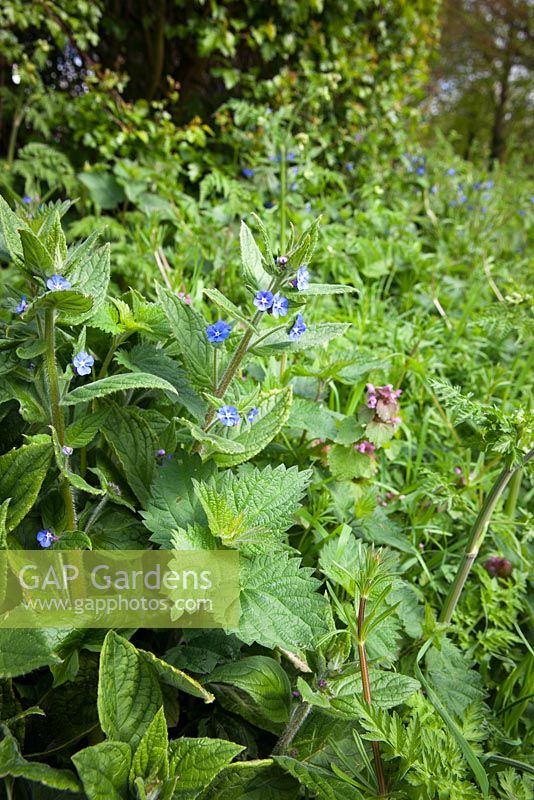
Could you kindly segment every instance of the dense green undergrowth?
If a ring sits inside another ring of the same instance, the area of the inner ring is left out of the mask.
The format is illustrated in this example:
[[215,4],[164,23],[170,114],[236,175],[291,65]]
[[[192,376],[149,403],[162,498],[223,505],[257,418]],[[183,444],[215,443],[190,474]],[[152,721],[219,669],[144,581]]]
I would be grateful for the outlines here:
[[[355,141],[352,160],[332,170],[314,164],[314,151],[301,139],[266,138],[241,166],[208,172],[194,194],[141,171],[134,181],[123,163],[86,185],[89,195],[75,205],[55,199],[63,188],[21,160],[0,211],[3,250],[1,367],[0,544],[1,548],[238,549],[241,561],[241,622],[234,630],[72,630],[0,631],[1,715],[0,767],[4,796],[118,798],[372,798],[529,798],[532,732],[528,708],[532,693],[533,657],[528,641],[532,613],[527,602],[531,487],[527,463],[532,445],[529,253],[532,235],[532,187],[506,174],[489,176],[452,159],[447,148],[377,157],[373,176],[366,172],[371,152]],[[278,318],[254,304],[258,291],[288,299]],[[463,588],[467,551],[479,553]]]

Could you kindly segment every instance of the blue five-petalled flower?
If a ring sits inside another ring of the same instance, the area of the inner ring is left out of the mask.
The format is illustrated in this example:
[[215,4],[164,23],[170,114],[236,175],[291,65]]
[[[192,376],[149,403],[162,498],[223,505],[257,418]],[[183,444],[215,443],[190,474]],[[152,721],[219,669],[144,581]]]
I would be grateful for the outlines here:
[[305,333],[307,327],[304,321],[302,314],[298,314],[294,324],[290,330],[288,334],[289,338],[293,341],[297,340],[301,335]]
[[273,298],[271,309],[272,316],[276,318],[282,317],[287,315],[288,311],[288,299],[282,296],[278,293],[276,293]]
[[255,420],[259,413],[258,407],[254,407],[248,412],[247,416],[247,420],[250,424],[251,423]]
[[36,536],[37,541],[42,548],[46,548],[50,547],[52,543],[58,541],[58,537],[49,529],[45,529],[38,532]]
[[89,354],[81,350],[73,359],[73,364],[75,371],[78,375],[83,376],[87,375],[91,373],[91,369],[94,364],[94,358]]
[[217,417],[222,424],[227,427],[233,427],[239,424],[240,420],[240,416],[238,411],[236,407],[232,405],[224,405],[220,407],[217,413]]
[[211,343],[216,344],[225,340],[229,337],[231,330],[231,326],[223,320],[218,320],[218,321],[207,327],[206,332],[208,340]]
[[294,287],[301,291],[302,291],[308,288],[310,277],[308,269],[306,265],[302,265],[297,271],[295,279],[291,282]]
[[20,302],[17,306],[16,305],[15,311],[17,314],[21,314],[28,309],[28,304],[27,299],[25,295],[22,295]]
[[51,291],[62,291],[67,290],[71,288],[71,283],[65,278],[59,274],[55,274],[49,278],[46,282],[47,288]]
[[274,297],[273,293],[269,291],[258,291],[253,301],[254,305],[262,312],[269,310],[272,306]]

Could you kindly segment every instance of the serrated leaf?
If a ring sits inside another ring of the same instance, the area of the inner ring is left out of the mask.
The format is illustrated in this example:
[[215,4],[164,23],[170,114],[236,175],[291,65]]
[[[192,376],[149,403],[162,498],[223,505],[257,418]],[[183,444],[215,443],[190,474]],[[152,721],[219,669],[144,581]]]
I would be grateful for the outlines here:
[[27,229],[26,223],[19,219],[17,215],[12,210],[3,197],[0,194],[0,230],[3,236],[9,255],[13,258],[22,257],[22,246],[19,231],[21,229]]
[[49,639],[44,631],[29,629],[16,629],[0,628],[0,678],[8,678],[26,674],[40,667],[60,663],[61,659],[57,656]]
[[324,800],[362,800],[365,800],[360,791],[334,773],[322,767],[295,759],[288,756],[278,756],[273,759],[291,775],[298,780],[300,784],[310,790],[314,797]]
[[75,754],[72,758],[81,780],[88,800],[123,800],[127,796],[131,757],[131,748],[127,743],[121,742],[106,741],[84,749]]
[[7,532],[13,530],[26,515],[33,505],[39,493],[43,481],[46,476],[53,452],[51,440],[47,442],[28,444],[11,451],[0,457],[0,503],[10,498],[10,503],[5,524]]
[[200,737],[196,738],[182,737],[169,743],[169,757],[171,764],[171,772],[178,776],[177,791],[177,797],[181,800],[192,800],[198,797],[201,791],[210,784],[214,777],[240,753],[244,750],[243,746],[225,740]]
[[335,443],[328,452],[327,460],[333,477],[337,480],[348,480],[362,478],[370,478],[376,470],[376,462],[371,456],[365,453],[361,453],[352,447],[345,447]]
[[241,560],[241,618],[237,636],[248,645],[255,641],[267,648],[281,647],[290,651],[312,647],[317,638],[326,632],[326,620],[327,600],[317,591],[321,583],[312,576],[312,569],[300,567],[300,559],[291,557],[285,551],[255,556],[243,556]]
[[19,235],[22,246],[25,270],[32,275],[45,275],[54,274],[56,267],[53,257],[34,233],[28,230],[20,230]]
[[79,783],[71,771],[53,768],[44,763],[27,761],[21,754],[17,740],[12,735],[7,727],[2,725],[0,731],[4,737],[0,742],[0,779],[9,776],[16,778],[24,778],[29,781],[36,782],[53,789],[76,792],[80,789]]
[[149,492],[156,468],[156,452],[157,444],[151,428],[138,409],[113,405],[102,427],[102,431],[112,450],[119,461],[129,485],[141,504],[145,503],[149,496]]
[[235,454],[220,452],[215,454],[215,460],[218,465],[224,467],[234,466],[248,460],[261,451],[267,446],[282,428],[289,416],[292,402],[292,386],[281,389],[276,389],[262,396],[257,405],[258,415],[253,424],[249,425],[242,423],[239,429],[230,429],[227,440],[240,445],[243,449]]
[[295,466],[287,470],[282,464],[275,468],[268,466],[261,471],[256,468],[241,467],[236,474],[230,471],[225,472],[217,485],[194,482],[195,491],[201,502],[207,517],[212,535],[220,537],[226,545],[238,542],[259,541],[281,535],[292,523],[292,517],[311,478],[311,471],[299,471]]
[[126,373],[108,377],[77,387],[66,395],[62,401],[63,405],[73,405],[83,403],[121,391],[127,391],[140,388],[147,389],[158,389],[176,396],[177,392],[171,384],[155,375],[144,373]]
[[297,800],[299,785],[273,763],[272,759],[259,759],[250,761],[238,761],[226,767],[218,774],[210,785],[198,796],[198,800],[234,800],[238,798],[245,800]]
[[133,756],[129,781],[132,788],[136,779],[163,781],[167,779],[169,772],[167,727],[163,708],[160,708],[141,739]]
[[331,295],[336,295],[356,293],[358,290],[352,286],[333,284],[309,284],[306,289],[300,290],[298,294],[304,296]]
[[77,176],[81,183],[85,185],[93,202],[98,205],[101,209],[108,210],[114,209],[118,204],[124,200],[124,192],[121,186],[113,175],[107,172],[80,172]]
[[[194,439],[213,448],[215,452],[230,454],[241,454],[245,453],[245,448],[243,444],[233,439],[213,433],[211,430],[207,431],[203,430],[200,426],[184,418],[177,420],[185,427],[189,429]],[[245,459],[239,459],[238,462]]]
[[391,424],[372,421],[366,425],[365,432],[365,437],[374,444],[379,447],[388,442],[394,435],[396,431],[396,426]]
[[33,311],[41,309],[56,309],[60,314],[60,321],[64,322],[67,321],[76,324],[81,324],[88,313],[92,312],[93,305],[93,301],[92,297],[76,290],[51,291],[39,296],[34,300],[26,313],[29,320]]
[[433,647],[428,650],[426,656],[426,664],[428,677],[435,692],[448,711],[461,719],[467,708],[473,704],[481,705],[484,697],[484,692],[480,675],[476,670],[470,668],[470,664],[465,655],[447,639],[443,639],[440,644],[440,648]]
[[100,722],[103,730],[110,739],[125,742],[136,748],[157,711],[162,706],[162,696],[158,681],[153,668],[131,643],[110,630],[105,638],[100,657],[100,668],[98,690],[98,710]]
[[93,413],[85,414],[67,427],[65,435],[65,440],[68,445],[74,448],[79,448],[89,445],[95,437],[100,431],[109,413],[110,408],[106,406],[101,406]]
[[348,323],[320,323],[315,325],[308,325],[306,332],[300,336],[297,340],[293,341],[288,337],[289,325],[287,331],[283,330],[274,331],[273,334],[267,337],[256,347],[252,347],[252,352],[258,355],[271,355],[278,352],[285,351],[293,352],[306,351],[312,348],[322,346],[326,344],[333,339],[344,335],[351,325]]
[[[372,694],[373,705],[387,710],[403,703],[411,696],[421,688],[418,680],[402,674],[369,667],[369,677]],[[358,708],[353,701],[363,696],[361,675],[359,671],[329,681],[330,691],[335,695],[330,702],[330,708],[342,714],[348,719],[358,718]]]
[[68,456],[64,454],[55,429],[51,427],[52,433],[52,437],[56,464],[60,472],[70,485],[84,492],[95,495],[101,495],[105,493],[102,490],[92,486],[80,475],[72,471],[68,466],[69,462]]
[[252,724],[278,734],[284,725],[288,723],[291,703],[291,685],[286,673],[277,661],[265,656],[250,656],[240,661],[224,665],[214,670],[207,679],[220,703],[231,712],[239,714]]
[[202,316],[189,305],[166,289],[158,286],[157,291],[159,300],[167,318],[188,374],[193,382],[201,388],[206,389],[212,386],[212,366],[214,354],[213,347],[208,341],[206,331],[206,322]]
[[265,270],[263,266],[263,257],[248,226],[242,220],[240,231],[240,239],[242,270],[243,279],[246,284],[250,284],[255,289],[267,290],[271,282],[271,277]]
[[80,252],[77,257],[65,271],[65,275],[76,289],[92,298],[92,307],[85,315],[76,319],[77,324],[87,320],[101,309],[105,301],[108,289],[110,277],[110,243],[90,252],[85,259]]
[[202,686],[199,682],[187,674],[161,659],[157,658],[151,651],[137,650],[138,654],[152,667],[161,682],[171,687],[201,699],[206,703],[211,703],[214,699],[213,694]]

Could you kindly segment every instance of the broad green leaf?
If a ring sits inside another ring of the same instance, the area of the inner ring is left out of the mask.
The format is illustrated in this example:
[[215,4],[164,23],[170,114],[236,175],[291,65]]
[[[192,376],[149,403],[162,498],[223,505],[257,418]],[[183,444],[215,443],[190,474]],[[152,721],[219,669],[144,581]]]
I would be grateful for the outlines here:
[[0,194],[0,229],[9,255],[13,258],[22,257],[23,251],[19,231],[20,229],[27,230],[27,225],[15,214],[2,196]]
[[205,703],[209,703],[213,702],[214,698],[213,694],[202,686],[199,682],[187,674],[161,659],[157,658],[151,651],[137,650],[139,656],[147,662],[152,667],[160,681],[162,683],[198,698],[202,699]]
[[81,788],[77,779],[70,771],[53,768],[44,763],[27,761],[21,754],[17,740],[12,735],[7,727],[2,725],[0,731],[4,738],[0,742],[0,779],[9,776],[16,778],[24,778],[29,781],[36,782],[53,789],[76,792]]
[[141,504],[145,503],[149,496],[149,492],[156,468],[156,457],[157,444],[150,426],[138,409],[113,405],[102,427],[103,433],[120,464],[129,485]]
[[65,435],[66,443],[73,448],[77,448],[86,446],[92,442],[96,435],[100,432],[110,410],[109,406],[101,406],[93,413],[85,414],[76,420],[67,427]]
[[477,704],[480,708],[484,697],[480,673],[472,668],[466,656],[451,642],[447,639],[442,639],[439,648],[433,646],[427,651],[426,658],[427,675],[436,694],[449,712],[461,719],[470,705]]
[[80,490],[93,495],[100,495],[104,494],[103,490],[93,487],[78,474],[73,472],[69,467],[69,457],[64,454],[56,432],[52,427],[52,436],[56,465],[69,484]]
[[289,418],[286,424],[289,427],[306,431],[311,438],[332,439],[336,438],[336,420],[341,416],[330,410],[325,406],[317,402],[299,397],[294,397]]
[[81,183],[85,185],[93,202],[102,209],[109,210],[116,208],[117,205],[124,200],[124,191],[113,175],[107,172],[80,172],[77,176]]
[[263,266],[263,258],[261,253],[248,226],[243,220],[241,223],[240,236],[242,271],[244,282],[250,285],[255,289],[267,290],[271,282],[271,277],[265,270]]
[[365,800],[364,795],[356,788],[328,769],[292,758],[288,756],[278,756],[273,759],[278,764],[310,791],[313,797],[323,800]]
[[58,664],[61,660],[54,651],[53,645],[45,631],[29,629],[16,629],[0,628],[0,678],[8,678],[26,674],[38,668],[52,664]]
[[53,452],[52,443],[32,443],[13,450],[0,457],[0,502],[3,503],[7,498],[11,500],[6,518],[5,525],[7,532],[13,530],[26,515],[33,505],[38,495],[47,472]]
[[252,800],[297,800],[299,793],[298,783],[294,781],[274,763],[272,759],[260,759],[249,761],[238,761],[229,765],[220,772],[206,789],[198,796],[198,800]]
[[90,311],[75,320],[77,324],[87,320],[101,309],[105,301],[110,278],[110,244],[105,245],[88,253],[87,258],[77,257],[65,271],[65,275],[74,287],[85,295],[91,296],[93,302]]
[[207,681],[212,687],[219,702],[233,713],[239,714],[252,724],[275,733],[280,733],[284,725],[288,723],[291,703],[291,685],[286,673],[277,661],[265,656],[249,656],[237,662],[224,665],[216,669],[208,676]]
[[313,569],[300,567],[300,559],[291,557],[285,552],[274,552],[269,555],[243,556],[241,560],[241,616],[238,637],[248,645],[255,641],[267,648],[281,647],[290,651],[312,647],[317,638],[326,632],[326,620],[327,600],[317,592],[321,583],[312,576]]
[[267,264],[271,264],[274,271],[275,258],[271,247],[270,240],[267,230],[264,224],[258,215],[252,212],[252,216],[254,219],[259,229],[265,253],[265,260]]
[[328,453],[328,463],[333,477],[337,480],[347,480],[361,478],[370,478],[376,470],[376,461],[369,455],[365,453],[361,453],[352,447],[345,447],[338,444],[334,444]]
[[190,738],[182,737],[169,743],[169,759],[171,763],[171,773],[179,776],[175,796],[181,800],[191,800],[198,797],[201,791],[210,784],[214,777],[240,753],[244,750],[243,746],[225,740],[205,738]]
[[[184,418],[177,420],[185,427],[189,429],[193,438],[203,444],[208,445],[216,452],[230,455],[233,454],[245,454],[245,448],[242,443],[229,437],[222,436],[212,432],[213,430],[205,431],[198,425]],[[239,457],[237,463],[245,459]]]
[[396,431],[396,425],[386,423],[371,421],[366,425],[365,432],[365,438],[372,442],[374,444],[379,447],[388,442],[394,435]]
[[176,396],[176,391],[171,384],[155,375],[144,373],[126,373],[108,377],[77,387],[66,395],[62,401],[62,405],[72,405],[83,403],[121,391],[127,391],[138,388],[160,390],[164,391]]
[[181,356],[189,377],[196,386],[205,389],[211,388],[212,383],[212,366],[214,354],[214,346],[208,342],[206,331],[207,324],[203,317],[189,305],[166,289],[158,286],[157,291],[159,300],[167,318],[176,343],[180,350]]
[[[373,703],[377,707],[386,709],[391,708],[405,702],[412,695],[420,689],[419,681],[408,676],[395,672],[391,672],[370,667],[369,674]],[[350,674],[329,681],[329,687],[334,695],[330,702],[331,709],[341,713],[349,719],[357,718],[358,711],[353,702],[354,697],[362,698],[363,692],[360,672],[355,671]]]
[[60,313],[60,322],[71,322],[75,324],[81,324],[92,311],[93,307],[93,300],[91,296],[73,289],[72,290],[54,291],[50,291],[37,297],[26,314],[29,320],[34,310],[45,309],[55,309]]
[[243,315],[241,311],[227,298],[221,292],[216,289],[208,289],[204,288],[204,293],[210,300],[224,310],[228,316],[241,322],[247,327],[255,331],[257,330],[252,325],[250,319]]
[[22,246],[25,270],[32,275],[44,276],[56,273],[56,266],[53,257],[35,234],[28,230],[20,230],[19,234]]
[[152,667],[133,645],[113,631],[109,631],[103,645],[100,658],[100,669],[98,691],[98,711],[102,729],[110,739],[129,743],[133,749],[137,746],[157,711],[162,706],[162,695],[156,675]]
[[106,741],[84,749],[76,753],[72,758],[81,780],[88,800],[126,800],[128,789],[128,782],[131,760],[131,750],[128,744],[118,741]]
[[54,272],[61,272],[65,261],[67,257],[67,245],[66,238],[61,225],[61,217],[57,209],[52,215],[51,224],[43,229],[40,233],[41,238],[45,246],[52,257],[54,265]]
[[167,779],[169,772],[167,727],[163,708],[160,708],[141,739],[134,754],[131,767],[129,780],[132,787],[137,778],[158,780],[163,781]]
[[267,337],[256,347],[251,348],[256,355],[271,355],[285,350],[291,352],[307,351],[313,348],[325,345],[333,339],[344,335],[350,327],[350,323],[321,323],[308,325],[306,332],[300,336],[297,340],[293,341],[287,336],[291,326],[290,322],[285,330],[277,330]]
[[318,240],[318,235],[321,217],[317,217],[312,223],[302,234],[300,238],[292,250],[290,256],[290,266],[293,271],[303,264],[309,264],[313,256]]
[[215,460],[218,465],[224,467],[233,466],[248,460],[260,452],[268,445],[281,429],[289,417],[292,401],[292,387],[287,387],[283,389],[276,389],[264,394],[257,404],[258,415],[253,424],[249,425],[244,422],[236,429],[231,429],[227,440],[239,445],[244,449],[237,453],[216,453]]
[[306,296],[329,295],[336,294],[334,295],[348,294],[357,292],[357,289],[351,286],[334,284],[309,284],[307,288],[299,291],[299,295]]
[[226,545],[250,541],[256,543],[279,536],[291,526],[293,515],[311,478],[311,471],[299,471],[295,466],[287,470],[282,464],[273,469],[270,465],[261,470],[247,466],[240,467],[236,474],[228,469],[219,480],[210,484],[194,482],[195,491],[201,502],[207,517],[209,526],[212,534],[221,538]]
[[10,502],[10,497],[0,504],[0,550],[4,550],[7,549],[7,527],[6,529],[7,514]]

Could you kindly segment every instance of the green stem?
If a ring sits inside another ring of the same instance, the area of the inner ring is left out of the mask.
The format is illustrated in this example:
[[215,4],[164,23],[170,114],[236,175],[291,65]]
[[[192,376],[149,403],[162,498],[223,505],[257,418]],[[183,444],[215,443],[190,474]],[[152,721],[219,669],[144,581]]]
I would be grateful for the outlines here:
[[286,149],[285,145],[282,145],[280,151],[281,162],[280,179],[280,198],[279,202],[280,206],[280,254],[284,254],[285,250],[286,230],[286,217],[287,213],[286,204],[287,165],[286,158]]
[[20,108],[15,112],[9,139],[6,158],[6,165],[9,169],[12,166],[15,156],[16,145],[19,129],[24,117],[25,108]]
[[[56,312],[54,308],[45,310],[45,341],[46,345],[45,360],[52,423],[56,431],[60,446],[65,445],[65,423],[62,408],[60,404],[59,382],[55,348],[55,328]],[[67,519],[67,530],[76,530],[76,513],[72,488],[65,478],[60,478],[60,492],[65,504]]]
[[[367,598],[364,596],[360,596],[357,624],[358,638],[358,651],[363,692],[364,699],[369,706],[372,706],[372,698],[366,651],[364,637],[364,627],[366,602]],[[387,795],[387,786],[384,773],[380,750],[380,745],[378,741],[371,741],[375,771],[380,796]]]
[[504,512],[506,516],[513,520],[515,516],[516,508],[523,477],[523,469],[519,468],[515,472],[510,481],[510,486],[505,506]]
[[218,383],[218,352],[216,348],[214,348],[213,359],[213,390],[216,391]]
[[312,708],[310,704],[305,702],[301,702],[293,708],[287,726],[272,751],[272,755],[280,755],[286,752],[292,742],[308,716]]
[[521,465],[511,468],[507,466],[503,469],[486,498],[472,527],[466,551],[463,556],[461,563],[447,597],[440,616],[440,622],[450,623],[462,591],[473,564],[478,554],[483,538],[492,515],[505,489],[513,475],[521,469],[534,455],[534,449],[525,456]]

